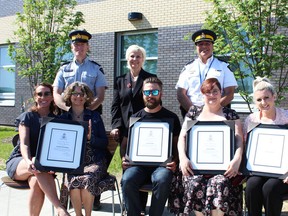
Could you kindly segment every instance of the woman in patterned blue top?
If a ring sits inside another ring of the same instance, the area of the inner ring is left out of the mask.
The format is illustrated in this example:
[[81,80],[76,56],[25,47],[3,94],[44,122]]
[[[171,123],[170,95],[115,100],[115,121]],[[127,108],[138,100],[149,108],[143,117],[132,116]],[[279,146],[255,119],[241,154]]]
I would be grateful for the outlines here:
[[[86,84],[79,82],[74,82],[67,87],[64,93],[64,99],[66,106],[71,107],[69,111],[59,118],[77,121],[84,121],[89,122],[89,128],[87,137],[85,161],[77,171],[68,175],[68,188],[70,192],[71,199],[76,215],[77,216],[82,216],[82,204],[83,204],[86,216],[90,216],[92,211],[92,206],[94,201],[94,197],[101,194],[98,190],[97,184],[107,173],[107,168],[106,159],[108,140],[102,119],[99,113],[95,109],[94,111],[87,109],[93,100],[93,93]],[[80,173],[78,170],[83,170]]]

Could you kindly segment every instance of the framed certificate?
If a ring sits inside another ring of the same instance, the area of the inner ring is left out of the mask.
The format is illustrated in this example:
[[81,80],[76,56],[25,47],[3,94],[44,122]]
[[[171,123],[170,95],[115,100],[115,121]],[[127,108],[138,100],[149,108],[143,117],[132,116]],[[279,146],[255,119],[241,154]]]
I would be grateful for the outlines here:
[[190,160],[195,174],[222,174],[226,171],[229,164],[234,154],[235,148],[235,138],[234,134],[235,122],[233,121],[191,121],[188,126],[187,137],[186,141],[187,143],[187,154]]
[[172,130],[173,120],[171,119],[152,120],[152,122],[150,118],[149,120],[131,117],[129,130],[128,141],[126,152],[126,159],[133,165],[153,165],[158,166],[162,164],[164,165],[171,159],[172,153]]
[[35,162],[36,166],[39,170],[49,171],[66,172],[71,172],[77,170],[83,162],[85,154],[86,141],[85,122],[83,125],[76,121],[65,120],[61,119],[45,118],[42,123],[39,136]]
[[288,131],[286,125],[276,125],[260,124],[252,128],[248,133],[246,144],[246,157],[247,161],[246,166],[247,170],[254,175],[266,176],[275,177],[280,177],[285,174],[288,170]]

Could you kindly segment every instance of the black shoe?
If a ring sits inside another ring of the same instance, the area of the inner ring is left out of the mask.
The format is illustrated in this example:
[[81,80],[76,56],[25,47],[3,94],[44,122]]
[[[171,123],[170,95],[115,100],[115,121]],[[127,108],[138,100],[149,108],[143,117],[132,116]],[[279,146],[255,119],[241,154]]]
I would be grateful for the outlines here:
[[102,206],[101,205],[100,200],[98,201],[93,203],[93,211],[99,211],[100,210]]

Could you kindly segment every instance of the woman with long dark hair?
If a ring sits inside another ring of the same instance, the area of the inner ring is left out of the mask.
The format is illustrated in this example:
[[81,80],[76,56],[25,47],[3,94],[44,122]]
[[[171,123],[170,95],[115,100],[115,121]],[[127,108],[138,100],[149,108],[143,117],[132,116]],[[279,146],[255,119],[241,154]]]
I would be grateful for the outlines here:
[[45,196],[50,200],[56,209],[59,216],[68,216],[69,214],[60,203],[57,194],[53,173],[41,172],[35,167],[34,161],[36,153],[41,122],[43,117],[55,117],[55,107],[52,94],[53,88],[50,84],[42,83],[35,87],[34,94],[34,104],[29,111],[21,114],[16,120],[16,125],[19,131],[19,138],[17,146],[14,149],[6,164],[6,169],[9,177],[15,180],[25,181],[27,180],[30,187],[30,194],[28,199],[29,207],[29,215],[40,215],[41,210],[43,205]]

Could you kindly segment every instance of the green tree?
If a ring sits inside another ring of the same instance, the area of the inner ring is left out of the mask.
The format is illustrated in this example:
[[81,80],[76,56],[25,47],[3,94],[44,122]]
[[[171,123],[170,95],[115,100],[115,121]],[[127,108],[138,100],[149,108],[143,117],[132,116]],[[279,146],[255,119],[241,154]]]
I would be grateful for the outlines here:
[[14,45],[9,39],[9,55],[16,64],[18,75],[28,78],[31,92],[32,92],[37,83],[42,82],[52,83],[56,73],[63,59],[64,55],[70,52],[70,48],[68,33],[82,24],[84,21],[82,12],[74,11],[74,9],[77,4],[77,0],[23,0],[23,13],[17,13],[16,24],[18,28],[14,31],[15,41],[20,41]]
[[246,87],[248,82],[258,76],[271,78],[275,82],[279,101],[283,100],[285,92],[288,90],[287,81],[288,75],[287,71],[288,55],[287,49],[288,45],[287,33],[288,29],[288,19],[287,14],[288,10],[288,0],[207,0],[213,3],[213,8],[208,14],[205,25],[215,31],[219,37],[215,46],[215,50],[216,55],[228,56],[228,60],[234,69],[234,73],[239,85],[238,91],[250,108],[249,104],[251,101],[251,92]]

